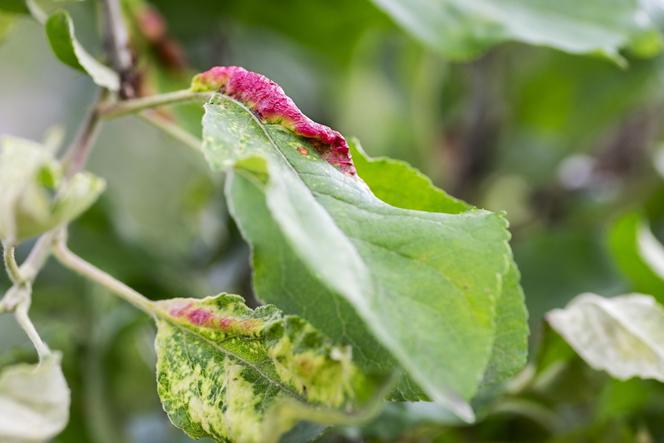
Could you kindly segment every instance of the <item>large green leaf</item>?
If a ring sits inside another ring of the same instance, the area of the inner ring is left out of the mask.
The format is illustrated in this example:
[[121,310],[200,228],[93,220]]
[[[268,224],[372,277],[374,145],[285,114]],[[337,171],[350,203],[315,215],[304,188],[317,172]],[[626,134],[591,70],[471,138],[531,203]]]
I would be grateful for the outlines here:
[[[433,212],[458,213],[471,210],[472,206],[447,194],[442,190],[434,186],[430,179],[406,163],[388,158],[369,158],[356,140],[350,145],[352,154],[358,173],[376,196],[387,203],[400,208]],[[503,280],[503,287],[496,309],[496,334],[492,356],[484,376],[483,384],[485,388],[495,386],[512,376],[525,365],[527,359],[528,341],[528,333],[527,312],[524,301],[524,295],[519,283],[519,274],[516,264],[512,261],[508,272]]]
[[68,13],[63,10],[58,10],[49,15],[45,23],[45,27],[49,42],[54,53],[61,62],[75,69],[79,70],[88,74],[93,80],[98,85],[114,91],[119,88],[119,79],[117,74],[108,67],[102,64],[89,54],[78,41],[75,36],[73,23]]
[[[376,389],[378,380],[362,373],[353,362],[350,347],[335,345],[298,316],[285,316],[273,306],[263,306],[253,311],[247,307],[240,296],[223,294],[203,299],[174,299],[157,302],[157,318],[158,332],[156,340],[158,392],[171,421],[193,438],[212,437],[219,441],[252,442],[259,443],[277,441],[280,435],[291,428],[300,420],[332,424],[357,421],[362,414],[377,410],[373,405],[379,404],[386,393]],[[321,432],[313,427],[314,434]]]
[[[358,176],[345,174],[322,159],[314,144],[279,125],[262,123],[243,104],[218,94],[206,106],[204,121],[204,146],[208,160],[214,168],[232,168],[227,184],[227,195],[232,213],[253,250],[254,284],[260,298],[306,318],[328,335],[353,345],[360,364],[369,369],[389,371],[398,363],[427,395],[469,420],[474,416],[466,401],[476,393],[491,357],[495,334],[496,305],[502,291],[502,280],[509,268],[510,258],[506,222],[501,216],[477,209],[451,214],[407,210],[388,205],[374,196]],[[399,387],[404,398],[419,398],[420,390],[406,382]]]
[[581,2],[570,0],[406,0],[373,0],[376,5],[390,15],[395,21],[421,41],[453,59],[465,59],[477,56],[494,44],[510,40],[551,47],[573,53],[600,53],[620,61],[618,50],[633,43],[646,53],[652,53],[661,49],[661,39],[650,17],[646,3],[635,0],[588,0]]
[[589,365],[596,369],[604,370],[614,377],[623,380],[633,377],[650,378],[664,381],[664,310],[650,295],[632,294],[611,298],[604,298],[594,294],[581,294],[563,309],[557,309],[547,313],[547,319],[550,324],[574,349]]

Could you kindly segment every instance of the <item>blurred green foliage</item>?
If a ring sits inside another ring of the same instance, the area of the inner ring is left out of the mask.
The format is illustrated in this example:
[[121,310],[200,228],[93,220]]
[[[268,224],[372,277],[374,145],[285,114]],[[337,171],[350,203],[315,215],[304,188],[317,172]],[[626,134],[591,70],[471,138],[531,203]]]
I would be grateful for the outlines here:
[[[655,236],[664,234],[663,137],[662,125],[664,61],[661,55],[641,59],[634,48],[620,52],[626,63],[622,68],[603,57],[566,54],[553,49],[508,42],[477,53],[472,61],[454,63],[403,30],[382,10],[369,1],[255,0],[197,1],[155,0],[152,4],[167,23],[167,38],[148,40],[133,28],[132,43],[143,50],[138,66],[148,94],[187,86],[190,74],[213,65],[241,65],[275,79],[309,116],[360,139],[370,156],[385,155],[411,162],[452,194],[479,206],[505,211],[512,224],[513,245],[531,318],[533,363],[507,387],[505,397],[485,408],[486,414],[476,425],[460,427],[446,412],[424,403],[391,406],[373,423],[362,428],[332,429],[321,441],[414,442],[528,441],[571,442],[647,442],[664,440],[664,385],[646,380],[617,381],[587,367],[542,320],[545,313],[587,290],[610,296],[632,290],[648,291],[662,300],[662,282],[641,267],[631,237],[639,220],[647,220]],[[95,206],[71,226],[71,249],[151,298],[199,296],[223,291],[239,293],[252,300],[248,250],[228,216],[222,197],[223,178],[212,176],[200,157],[137,119],[126,118],[105,125],[88,169],[107,180],[108,189]],[[148,319],[51,262],[37,279],[32,313],[36,324],[52,348],[62,350],[64,369],[73,394],[71,420],[58,443],[164,443],[189,441],[167,422],[157,399],[152,344],[154,331]],[[70,139],[93,95],[93,82],[56,62],[40,26],[21,14],[21,2],[4,2],[0,22],[0,132],[40,140],[48,128],[61,124]],[[0,316],[0,363],[35,360],[30,347],[10,316]],[[85,47],[98,55],[101,47],[95,2],[66,3]],[[171,115],[198,133],[200,110],[184,106]],[[126,1],[128,12],[144,6],[140,1]],[[0,293],[10,285],[0,274]],[[30,247],[24,244],[17,252],[22,259]]]

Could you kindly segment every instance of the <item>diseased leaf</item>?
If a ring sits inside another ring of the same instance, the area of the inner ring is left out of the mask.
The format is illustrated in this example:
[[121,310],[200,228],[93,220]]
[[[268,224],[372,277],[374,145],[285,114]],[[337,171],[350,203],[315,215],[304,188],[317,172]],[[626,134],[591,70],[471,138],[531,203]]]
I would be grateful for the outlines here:
[[174,299],[158,302],[156,350],[158,391],[166,412],[173,423],[194,438],[211,437],[221,441],[248,442],[274,442],[300,420],[334,424],[354,420],[361,412],[358,408],[382,400],[376,379],[366,376],[353,364],[350,347],[335,345],[302,319],[294,316],[285,316],[273,306],[263,306],[251,311],[239,296],[224,294],[203,299]]
[[649,14],[647,2],[632,0],[587,0],[581,3],[570,0],[504,0],[500,1],[484,0],[373,0],[376,5],[388,14],[401,26],[421,41],[451,59],[466,59],[478,56],[492,46],[505,41],[517,41],[535,45],[552,47],[566,52],[585,54],[600,53],[621,63],[619,50],[634,43],[635,48],[644,48],[641,53],[653,55],[652,47],[661,50],[661,38]]
[[[349,145],[358,173],[376,196],[387,203],[400,208],[445,213],[458,213],[471,210],[472,206],[449,195],[432,184],[429,178],[404,162],[386,158],[369,158],[358,143],[355,141]],[[514,375],[527,363],[528,335],[527,311],[522,290],[519,284],[519,274],[516,264],[512,261],[508,272],[503,280],[503,288],[496,306],[496,331],[491,358],[484,375],[483,388],[494,387]]]
[[0,374],[0,441],[11,443],[40,443],[48,440],[60,433],[68,422],[70,401],[70,392],[60,366],[60,354],[52,354],[36,365],[21,364],[4,368]]
[[633,377],[650,378],[664,381],[664,310],[651,296],[639,294],[625,295],[608,299],[590,293],[577,296],[566,308],[553,310],[547,314],[547,320],[551,325],[592,368],[606,371],[615,378],[623,380]]
[[62,180],[61,166],[54,159],[52,153],[45,147],[25,139],[6,136],[0,139],[0,195],[0,238],[11,241],[20,241],[51,229],[61,224],[71,221],[93,204],[104,189],[105,183],[102,179],[86,172],[77,173],[55,194],[56,189]]
[[75,36],[73,23],[68,13],[63,10],[58,10],[49,15],[45,25],[45,27],[49,42],[53,51],[59,60],[68,66],[86,73],[91,76],[94,82],[98,85],[114,91],[119,89],[119,79],[116,73],[111,69],[95,60],[81,45],[78,41]]
[[421,398],[421,390],[468,421],[474,416],[467,402],[477,391],[491,357],[495,334],[496,304],[502,290],[502,277],[507,273],[511,257],[505,218],[487,211],[472,209],[456,214],[417,211],[393,207],[376,198],[356,173],[342,135],[303,116],[277,85],[263,77],[237,68],[214,68],[194,79],[195,89],[219,89],[249,105],[260,118],[242,104],[224,95],[215,96],[206,106],[204,121],[204,151],[213,168],[231,168],[226,190],[231,212],[253,249],[254,284],[258,297],[306,318],[327,335],[352,345],[363,368],[388,372],[395,366],[402,366],[418,386],[402,383],[400,393],[403,398]]
[[635,290],[650,294],[656,298],[660,303],[664,303],[664,249],[652,233],[648,225],[639,213],[629,213],[619,218],[613,225],[609,235],[609,243],[613,257],[619,268],[630,280]]

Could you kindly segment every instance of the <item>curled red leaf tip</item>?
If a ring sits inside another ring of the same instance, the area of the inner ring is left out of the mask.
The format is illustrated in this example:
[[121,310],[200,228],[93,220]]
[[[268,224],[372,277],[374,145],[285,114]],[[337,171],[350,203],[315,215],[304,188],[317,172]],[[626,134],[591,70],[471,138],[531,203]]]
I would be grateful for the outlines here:
[[274,124],[280,124],[298,135],[313,141],[313,145],[322,157],[326,161],[348,175],[355,175],[356,171],[352,161],[347,142],[339,132],[319,123],[315,122],[302,113],[292,100],[277,83],[260,74],[235,66],[226,66],[222,67],[214,67],[194,77],[192,81],[192,89],[196,91],[217,91],[237,100],[249,107],[263,122]]

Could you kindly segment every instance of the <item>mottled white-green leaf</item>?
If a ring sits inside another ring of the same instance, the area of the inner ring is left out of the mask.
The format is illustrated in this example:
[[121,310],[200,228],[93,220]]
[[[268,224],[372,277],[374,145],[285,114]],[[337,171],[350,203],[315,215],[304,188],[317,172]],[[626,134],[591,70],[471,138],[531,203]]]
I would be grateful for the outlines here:
[[78,41],[75,36],[73,23],[68,13],[63,10],[58,10],[49,15],[45,23],[45,27],[49,42],[54,53],[61,62],[73,68],[86,73],[92,78],[95,83],[110,90],[118,90],[119,86],[119,77],[114,71],[99,62],[86,51]]
[[51,354],[35,365],[23,364],[6,367],[0,373],[0,441],[8,443],[41,443],[51,439],[63,430],[68,421],[70,401],[70,393],[60,366],[60,354]]
[[[0,139],[0,209],[0,238],[11,242],[18,241],[34,236],[74,219],[89,207],[94,202],[106,186],[103,180],[91,174],[84,172],[76,174],[65,182],[62,176],[61,165],[55,161],[50,149],[31,141],[19,138],[5,136]],[[55,191],[61,183],[60,190]]]
[[204,147],[207,158],[213,167],[232,167],[227,183],[227,195],[231,212],[252,247],[255,289],[260,298],[307,319],[327,335],[352,345],[363,368],[387,372],[400,365],[414,382],[401,384],[399,393],[402,398],[422,399],[422,392],[467,420],[472,420],[473,414],[467,402],[478,390],[492,353],[496,324],[496,307],[511,260],[506,222],[502,216],[474,208],[458,213],[438,213],[397,208],[379,200],[359,177],[346,175],[320,158],[312,144],[279,125],[262,123],[243,105],[218,95],[207,104],[204,120]]
[[619,49],[632,45],[643,54],[653,55],[661,50],[662,42],[646,2],[637,0],[586,0],[581,2],[566,0],[373,0],[376,5],[387,13],[400,25],[419,40],[452,59],[466,59],[477,56],[495,44],[507,41],[517,41],[535,45],[548,46],[568,52],[585,54],[598,53],[620,61]]
[[587,293],[579,295],[563,309],[557,309],[547,313],[547,320],[551,325],[591,367],[608,372],[613,377],[623,380],[633,377],[650,378],[664,381],[664,309],[650,295],[632,294],[609,298]]
[[351,347],[334,344],[299,317],[283,315],[275,306],[264,306],[251,311],[239,296],[224,294],[203,299],[174,299],[158,302],[156,347],[158,391],[165,410],[173,423],[194,438],[211,437],[219,441],[257,443],[277,441],[281,435],[302,420],[331,424],[355,421],[368,411],[361,408],[376,406],[385,394],[377,391],[378,380],[367,376],[353,363]]
[[[449,195],[434,185],[428,177],[404,162],[387,158],[369,158],[356,140],[350,144],[352,154],[358,173],[371,189],[374,194],[386,203],[401,208],[433,212],[458,213],[471,210],[472,206]],[[492,354],[483,379],[483,389],[494,387],[514,375],[526,364],[528,347],[528,332],[527,313],[523,292],[519,284],[519,273],[516,265],[512,260],[510,269],[503,280],[503,288],[497,303],[495,337]]]

